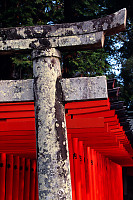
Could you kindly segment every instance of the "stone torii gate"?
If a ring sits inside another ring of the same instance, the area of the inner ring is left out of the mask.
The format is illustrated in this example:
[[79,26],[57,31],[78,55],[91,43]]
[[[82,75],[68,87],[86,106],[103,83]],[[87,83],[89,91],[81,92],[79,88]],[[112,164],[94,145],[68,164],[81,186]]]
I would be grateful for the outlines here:
[[[39,185],[39,199],[45,199],[50,200],[55,199],[64,199],[68,200],[72,199],[71,194],[71,184],[69,166],[69,155],[68,150],[65,117],[64,107],[62,102],[63,100],[63,93],[61,83],[60,81],[61,77],[60,59],[61,55],[59,52],[71,50],[84,50],[98,48],[102,48],[104,44],[104,39],[106,35],[110,35],[124,30],[126,26],[126,9],[123,9],[115,13],[99,19],[82,22],[62,24],[27,27],[8,28],[0,29],[0,55],[29,52],[32,53],[33,63],[34,85],[34,98],[35,104],[36,126],[37,154]],[[68,88],[71,86],[66,86],[63,88]],[[72,90],[68,91],[72,93]]]

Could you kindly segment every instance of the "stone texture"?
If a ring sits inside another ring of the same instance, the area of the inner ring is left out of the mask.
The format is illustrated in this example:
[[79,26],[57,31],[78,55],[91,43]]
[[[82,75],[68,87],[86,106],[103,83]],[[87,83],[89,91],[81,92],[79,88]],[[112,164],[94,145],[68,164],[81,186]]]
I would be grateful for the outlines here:
[[67,36],[61,37],[41,38],[43,39],[38,38],[28,39],[20,39],[8,40],[0,41],[0,54],[10,53],[14,51],[20,51],[18,52],[26,51],[30,51],[33,49],[43,49],[48,48],[73,49],[77,48],[83,50],[85,49],[102,48],[104,44],[104,33],[102,32],[95,32],[97,33],[93,33],[82,35]]
[[33,88],[33,80],[31,79],[27,80],[4,80],[0,81],[0,102],[4,102],[21,101],[34,101]]
[[107,85],[107,81],[105,76],[99,76],[97,77],[82,77],[74,78],[64,79],[60,80],[62,86],[63,96],[63,100],[66,101],[74,101],[81,100],[98,99],[106,99],[108,98]]
[[[62,89],[62,97],[64,101],[73,101],[94,99],[98,99],[107,98],[107,88],[106,77],[104,76],[100,76],[98,77],[84,77],[76,78],[60,79],[60,81]],[[30,80],[8,80],[0,81],[0,102],[20,101],[34,101],[33,86],[33,79],[28,79]],[[37,56],[35,52],[34,53],[35,58]],[[47,53],[44,55],[47,55],[48,51]],[[41,57],[41,52],[40,55]]]
[[96,48],[100,48],[103,47],[104,41],[104,35],[110,35],[124,30],[126,26],[126,9],[123,9],[113,14],[102,18],[101,18],[84,22],[71,23],[51,25],[40,26],[24,27],[10,28],[0,29],[0,54],[11,53],[15,51],[29,51],[34,49],[55,48],[59,48],[63,50],[73,49],[80,50]]
[[[107,88],[106,77],[104,76],[100,76],[98,77],[84,77],[76,78],[60,79],[60,81],[62,89],[62,96],[64,101],[73,101],[94,99],[98,99],[107,98]],[[0,102],[25,101],[34,101],[33,86],[33,79],[30,79],[26,80],[8,80],[0,81]],[[34,52],[34,56],[36,56],[35,54]]]
[[[60,62],[59,58],[60,54],[57,50],[53,49],[49,49],[45,51],[37,51],[37,50],[33,52],[33,62],[34,82],[35,104],[36,127],[37,141],[37,145],[38,153],[37,151],[38,163],[39,191],[39,199],[55,200],[71,200],[71,182],[69,164],[69,158],[68,149],[66,128],[64,107],[62,103],[62,95],[61,86],[59,80],[61,75]],[[48,51],[51,56],[47,56]]]

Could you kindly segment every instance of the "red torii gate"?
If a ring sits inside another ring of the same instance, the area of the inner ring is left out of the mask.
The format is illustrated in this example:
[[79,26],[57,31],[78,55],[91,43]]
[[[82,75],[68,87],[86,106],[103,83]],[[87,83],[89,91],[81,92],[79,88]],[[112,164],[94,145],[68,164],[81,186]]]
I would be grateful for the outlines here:
[[[97,186],[99,191],[98,193],[99,199],[101,194],[103,199],[112,198],[112,194],[114,199],[122,198],[122,168],[119,166],[133,166],[133,162],[132,157],[133,151],[127,138],[119,124],[117,117],[114,110],[111,111],[112,115],[106,113],[110,112],[109,100],[95,100],[97,101],[79,102],[66,103],[67,112],[66,117],[70,156],[70,162],[72,186],[76,189],[73,191],[73,199],[81,199],[82,195],[90,198],[90,195],[96,195]],[[35,184],[36,177],[35,173],[36,169],[35,156],[36,158],[36,149],[34,117],[34,103],[24,103],[9,103],[0,105],[0,110],[3,115],[3,119],[10,117],[5,121],[1,121],[0,131],[1,135],[0,146],[0,152],[7,153],[12,153],[13,155],[5,157],[5,154],[1,154],[1,163],[8,163],[8,165],[12,166],[6,174],[7,179],[6,186],[9,189],[8,183],[12,180],[8,177],[14,176],[11,170],[15,170],[14,174],[17,172],[15,168],[13,169],[13,165],[21,167],[25,165],[23,157],[27,157],[26,162],[26,167],[29,169],[25,171],[25,177],[28,178],[28,172],[32,178],[31,183],[34,188],[37,183]],[[108,176],[104,180],[94,184],[93,179],[97,179],[105,172],[106,164],[109,171],[107,172]],[[117,192],[114,186],[113,186],[108,188],[104,181],[108,181],[108,178],[115,184],[120,187]],[[31,180],[22,178],[18,183],[21,182],[29,184]],[[23,187],[23,192],[30,195],[31,189],[27,187],[27,191]],[[93,169],[92,163],[98,162],[99,167]],[[116,175],[121,172],[119,179],[115,183]],[[76,191],[80,192],[79,197],[74,197]],[[77,187],[78,179],[80,179],[81,185]],[[4,171],[1,171],[4,177],[0,180],[5,180]],[[14,194],[20,194],[19,188],[15,188],[18,193]],[[6,170],[6,165],[3,166],[2,170]],[[115,169],[115,176],[111,176]],[[32,162],[30,167],[29,157]],[[105,156],[112,160],[111,162]],[[10,188],[16,186],[10,185]],[[79,172],[81,166],[82,174],[80,171]],[[8,114],[12,111],[12,115]],[[80,159],[75,161],[75,158]],[[22,143],[24,146],[20,147]],[[106,194],[102,191],[108,192]],[[91,108],[95,108],[92,111]],[[29,147],[33,147],[33,150]],[[81,173],[81,177],[78,175]],[[16,184],[17,187],[20,184]],[[35,194],[35,190],[34,192],[33,197]],[[20,156],[19,160],[18,154]],[[111,189],[114,187],[114,190]],[[104,109],[100,108],[104,107]],[[15,179],[17,178],[18,174]]]

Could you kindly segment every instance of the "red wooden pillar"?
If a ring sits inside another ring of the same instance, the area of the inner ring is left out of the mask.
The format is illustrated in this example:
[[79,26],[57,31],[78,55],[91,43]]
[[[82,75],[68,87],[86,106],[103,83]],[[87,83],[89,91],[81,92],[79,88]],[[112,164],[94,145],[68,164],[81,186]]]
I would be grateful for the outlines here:
[[123,185],[122,172],[122,167],[119,165],[115,166],[117,167],[117,173],[116,177],[118,189],[118,193],[119,197],[118,195],[118,200],[123,200]]
[[24,194],[24,179],[25,165],[25,158],[20,158],[20,162],[19,175],[19,200],[23,200]]
[[115,189],[114,187],[115,191],[115,195],[114,193],[115,199],[120,200],[121,193],[120,193],[119,189],[120,185],[119,174],[118,165],[114,163],[115,168],[114,172],[115,176],[114,174],[115,178],[114,181]]
[[118,194],[118,190],[119,186],[118,181],[118,174],[117,165],[114,163],[112,163],[113,168],[112,172],[113,176],[112,175],[113,179],[113,184],[114,182],[113,187],[113,194],[114,200],[119,200],[119,198],[120,194]]
[[104,175],[103,162],[103,158],[101,154],[99,154],[100,158],[100,169],[101,173],[100,176],[101,190],[101,200],[105,200],[104,193]]
[[25,175],[24,190],[24,200],[29,200],[30,186],[30,159],[26,159],[25,162]]
[[118,167],[119,173],[120,187],[120,200],[123,200],[123,183],[122,172],[122,168],[119,164]]
[[13,167],[13,195],[12,193],[13,197],[12,199],[14,200],[18,200],[19,188],[19,156],[14,156]]
[[12,200],[13,185],[13,155],[7,155],[6,162],[7,160],[6,165],[6,200]]
[[93,179],[92,177],[93,183],[93,199],[96,200],[97,200],[97,190],[96,177],[96,166],[95,168],[96,162],[95,153],[94,149],[91,149],[91,161],[92,171],[92,175]]
[[106,180],[105,169],[106,171],[105,166],[105,161],[103,155],[102,157],[102,181],[103,195],[103,199],[106,200],[107,196],[106,195],[106,187],[105,189],[106,184]]
[[105,167],[104,165],[105,175],[104,173],[105,179],[104,178],[105,182],[104,187],[105,193],[105,198],[108,199],[109,199],[109,195],[108,184],[108,171],[107,158],[106,160],[104,156],[104,163]]
[[99,160],[99,156],[97,152],[95,150],[95,160],[96,160],[95,164],[96,178],[96,199],[99,200],[100,200],[100,174],[101,172],[99,170],[100,161]]
[[106,157],[107,163],[107,178],[108,192],[108,199],[111,200],[112,200],[112,192],[111,189],[112,191],[111,184],[112,182],[113,184],[114,180],[112,180],[111,171],[111,161],[107,158]]
[[76,200],[75,184],[74,177],[74,169],[73,156],[73,152],[72,141],[71,134],[68,134],[67,138],[68,136],[68,143],[69,153],[70,167],[71,178],[72,192],[72,200]]
[[38,180],[38,175],[36,170],[36,177],[35,190],[35,200],[39,200],[39,193]]
[[82,200],[81,184],[81,180],[80,169],[79,152],[78,150],[79,148],[78,142],[78,138],[73,138],[73,152],[74,168],[75,182],[76,196],[76,200]]
[[87,147],[87,167],[88,177],[87,192],[87,200],[93,200],[94,199],[93,188],[93,179],[92,181],[93,176],[92,171],[93,173],[92,167],[91,152],[91,151],[90,147]]
[[102,192],[101,189],[102,191],[101,186],[101,172],[102,174],[101,167],[101,159],[100,154],[96,152],[97,160],[97,172],[98,186],[98,198],[99,200],[103,200],[102,197]]
[[112,161],[111,165],[110,169],[111,167],[111,183],[113,180],[113,184],[111,184],[111,198],[114,199],[115,199],[115,193],[114,195],[115,190],[114,189],[116,186],[115,179],[116,177],[114,175],[115,170],[116,170],[114,165]]
[[82,197],[83,200],[86,200],[86,184],[85,173],[85,169],[84,154],[83,141],[79,141],[79,152],[80,166],[81,181],[81,185]]
[[87,148],[84,144],[84,156],[85,170],[85,174],[86,188],[86,198],[87,200],[90,199],[90,195],[89,186],[89,176],[87,162],[88,164],[87,153]]
[[0,156],[0,198],[1,200],[5,200],[5,179],[6,165],[6,154],[5,153],[1,153]]
[[36,160],[31,160],[31,168],[30,181],[30,200],[35,200],[35,183],[36,169]]

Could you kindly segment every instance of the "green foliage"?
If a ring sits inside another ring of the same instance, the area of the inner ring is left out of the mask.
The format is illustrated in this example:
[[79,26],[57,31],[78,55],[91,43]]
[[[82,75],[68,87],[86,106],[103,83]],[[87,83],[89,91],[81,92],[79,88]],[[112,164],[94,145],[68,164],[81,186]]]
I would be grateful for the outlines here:
[[121,69],[120,78],[122,83],[122,87],[121,94],[122,97],[125,102],[125,105],[131,110],[133,110],[133,17],[132,19],[130,15],[129,21],[128,19],[127,24],[127,29],[124,33],[119,36],[119,39],[122,40],[123,44],[123,45],[119,50],[121,58],[121,62],[122,66]]
[[17,56],[12,57],[13,73],[13,75],[12,75],[14,79],[23,79],[32,78],[33,70],[31,58],[29,55],[19,55],[16,57]]
[[[125,104],[128,108],[133,110],[133,63],[133,1],[131,0],[124,1],[118,0],[105,0],[106,6],[106,10],[108,13],[112,13],[120,9],[125,8],[127,9],[127,22],[126,29],[124,32],[117,34],[114,36],[113,37],[111,36],[110,40],[107,41],[107,49],[105,44],[105,49],[109,54],[111,58],[111,56],[115,59],[118,66],[121,66],[120,73],[119,77],[121,86],[121,97],[125,102]],[[116,44],[121,44],[121,46],[119,49]]]
[[133,55],[128,59],[127,59],[123,65],[121,70],[121,74],[120,75],[123,81],[122,93],[122,97],[125,101],[126,105],[130,108],[131,105],[132,107],[132,111],[133,109]]
[[67,63],[67,73],[69,77],[73,77],[78,75],[79,76],[94,76],[103,75],[107,73],[110,69],[110,65],[106,62],[106,57],[107,59],[108,55],[105,51],[104,49],[99,49],[95,51],[90,50],[86,51],[79,51],[72,54],[67,54],[69,53],[64,54],[65,63],[66,61]]
[[97,0],[98,1],[94,0],[81,0],[83,1],[79,0],[68,0],[69,4],[69,8],[71,4],[71,13],[67,14],[69,15],[68,20],[72,22],[77,21],[82,21],[86,20],[100,17],[106,13],[104,13],[105,7],[105,1]]
[[31,1],[25,0],[11,0],[9,1],[3,0],[1,4],[0,9],[1,14],[0,17],[1,27],[9,27],[26,26],[41,25],[46,24],[51,21],[51,22],[55,23],[59,22],[58,23],[62,22],[63,16],[63,3],[62,3],[58,0],[54,1],[50,0],[29,0]]

